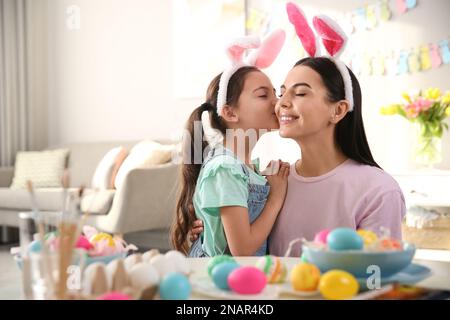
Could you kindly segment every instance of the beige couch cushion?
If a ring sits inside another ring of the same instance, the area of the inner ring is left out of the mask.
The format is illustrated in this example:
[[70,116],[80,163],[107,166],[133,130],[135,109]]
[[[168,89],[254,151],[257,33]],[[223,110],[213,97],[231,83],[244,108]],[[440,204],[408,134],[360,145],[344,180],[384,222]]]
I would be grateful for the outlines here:
[[[95,196],[93,189],[86,189],[81,205],[83,211],[89,210],[91,214],[107,214],[111,207],[115,192],[114,190],[99,190]],[[0,188],[0,209],[26,210],[30,210],[31,206],[29,194],[26,190],[19,189],[15,190],[8,188]],[[63,188],[42,188],[35,191],[36,200],[41,211],[59,211],[62,207],[62,198]],[[70,188],[69,192],[76,194],[77,190],[76,188]]]
[[36,152],[35,151],[27,152],[18,152],[16,157],[14,177],[11,187],[13,189],[25,189],[27,180],[32,181],[35,188],[42,188],[61,187],[61,178],[65,168],[69,150],[65,149],[59,149],[55,150],[52,150]]
[[121,146],[112,149],[108,151],[102,159],[97,166],[93,176],[91,184],[92,188],[107,189],[111,189],[111,181],[116,165],[119,161],[123,162],[125,158],[124,156],[127,152],[125,148]]
[[174,147],[173,145],[166,145],[150,140],[144,140],[134,146],[125,160],[122,164],[117,174],[115,181],[115,188],[118,189],[122,187],[128,173],[132,170],[138,168],[149,167],[166,163],[170,161]]

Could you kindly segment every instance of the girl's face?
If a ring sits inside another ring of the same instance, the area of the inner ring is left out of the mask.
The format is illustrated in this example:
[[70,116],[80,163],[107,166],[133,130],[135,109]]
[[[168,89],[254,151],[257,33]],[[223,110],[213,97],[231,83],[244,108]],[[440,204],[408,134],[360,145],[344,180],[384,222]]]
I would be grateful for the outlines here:
[[252,129],[261,130],[270,130],[279,128],[279,123],[275,111],[275,105],[278,99],[277,99],[274,87],[269,79],[264,73],[257,71],[247,74],[244,84],[244,86],[235,109],[238,121],[235,126],[245,130]]
[[276,113],[280,123],[280,135],[285,138],[291,138],[295,140],[302,138],[309,137],[325,130],[333,130],[334,124],[329,120],[333,118],[334,107],[334,103],[329,102],[327,98],[327,90],[319,74],[309,67],[300,65],[293,68],[288,74],[284,83],[281,87],[281,95],[276,107]]

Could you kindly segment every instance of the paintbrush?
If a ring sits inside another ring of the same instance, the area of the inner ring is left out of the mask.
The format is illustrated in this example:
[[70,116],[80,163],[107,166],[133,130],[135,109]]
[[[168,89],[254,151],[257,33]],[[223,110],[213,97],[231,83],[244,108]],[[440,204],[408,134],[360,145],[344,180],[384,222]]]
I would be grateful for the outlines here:
[[62,179],[63,193],[63,202],[61,218],[59,226],[59,234],[60,238],[59,247],[59,266],[58,274],[59,278],[58,282],[57,295],[58,299],[66,299],[67,269],[71,262],[74,244],[75,242],[74,238],[77,230],[77,225],[73,220],[73,216],[67,211],[73,209],[69,207],[72,203],[68,194],[69,183],[70,179],[67,168],[64,172]]
[[45,227],[43,222],[43,218],[38,206],[32,182],[29,179],[27,182],[27,189],[29,193],[30,197],[30,201],[33,213],[33,218],[37,226],[38,231],[42,249],[41,252],[41,257],[43,262],[44,274],[47,282],[52,292],[54,288],[54,284],[52,272],[52,267],[50,259],[49,250],[46,243],[45,234]]

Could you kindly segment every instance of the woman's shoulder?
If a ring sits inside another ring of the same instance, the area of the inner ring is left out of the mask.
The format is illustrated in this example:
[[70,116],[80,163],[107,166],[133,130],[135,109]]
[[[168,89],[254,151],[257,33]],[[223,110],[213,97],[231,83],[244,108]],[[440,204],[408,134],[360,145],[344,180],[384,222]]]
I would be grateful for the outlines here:
[[375,166],[360,163],[351,159],[350,158],[346,167],[349,171],[346,176],[356,181],[365,186],[365,189],[375,188],[376,189],[381,189],[385,191],[401,191],[400,187],[396,180],[388,173],[382,169]]

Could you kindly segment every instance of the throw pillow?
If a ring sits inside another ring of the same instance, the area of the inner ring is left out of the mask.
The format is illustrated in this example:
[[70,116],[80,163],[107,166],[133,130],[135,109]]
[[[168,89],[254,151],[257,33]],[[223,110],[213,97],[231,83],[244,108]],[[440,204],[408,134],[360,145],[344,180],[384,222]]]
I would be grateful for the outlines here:
[[18,152],[16,156],[14,176],[13,181],[11,185],[11,189],[25,189],[27,180],[32,181],[34,187],[37,188],[62,187],[61,179],[66,166],[69,150],[65,149],[57,149],[53,150],[24,152]]
[[128,173],[132,170],[136,168],[145,167],[150,167],[156,165],[167,163],[171,160],[172,154],[174,147],[171,145],[164,145],[150,140],[146,140],[139,143],[132,148],[128,156],[123,163],[120,168],[117,174],[114,184],[117,190],[122,186]]

